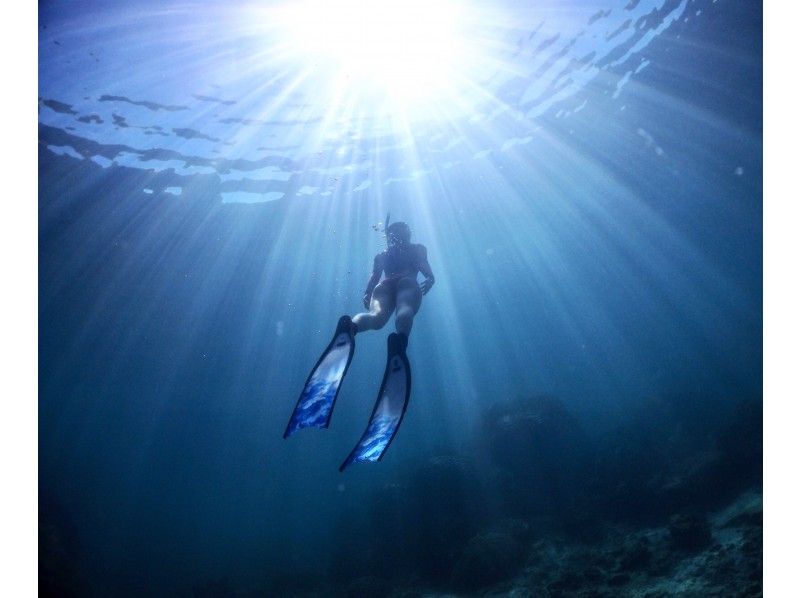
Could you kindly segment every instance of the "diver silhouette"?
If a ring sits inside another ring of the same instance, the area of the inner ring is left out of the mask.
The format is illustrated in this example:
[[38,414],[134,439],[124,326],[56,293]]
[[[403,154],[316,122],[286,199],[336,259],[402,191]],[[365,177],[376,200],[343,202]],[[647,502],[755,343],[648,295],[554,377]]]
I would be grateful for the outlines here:
[[[362,301],[366,311],[351,317],[344,315],[340,319],[333,337],[309,375],[284,434],[284,439],[303,427],[327,428],[340,387],[352,359],[355,348],[355,335],[359,332],[382,329],[394,312],[396,332],[389,335],[387,341],[387,362],[377,400],[365,432],[339,469],[343,471],[350,463],[380,460],[397,432],[407,407],[411,389],[411,371],[406,351],[413,320],[421,305],[423,295],[427,294],[434,284],[435,279],[427,257],[427,250],[424,245],[411,243],[411,228],[404,222],[389,223],[388,214],[383,228],[388,248],[374,257],[372,270]],[[421,284],[416,281],[420,272],[426,277]]]
[[[388,226],[386,231],[387,249],[375,256],[373,263],[373,269],[363,296],[363,303],[368,312],[358,314],[351,319],[359,331],[382,329],[392,314],[395,313],[395,326],[398,333],[405,336],[406,343],[413,324],[413,319],[420,307],[423,295],[430,291],[435,279],[427,258],[427,250],[424,245],[411,243],[411,228],[404,222],[395,222]],[[426,278],[421,284],[417,284],[417,276],[421,272]],[[382,273],[386,276],[381,280]]]

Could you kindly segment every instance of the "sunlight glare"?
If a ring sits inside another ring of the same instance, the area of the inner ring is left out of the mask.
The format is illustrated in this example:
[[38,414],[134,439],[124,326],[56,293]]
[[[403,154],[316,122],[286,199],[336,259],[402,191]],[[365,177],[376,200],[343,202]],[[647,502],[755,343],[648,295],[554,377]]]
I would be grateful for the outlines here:
[[280,24],[288,38],[288,53],[317,69],[325,69],[325,76],[335,77],[337,84],[366,93],[386,93],[396,100],[406,102],[432,98],[436,94],[445,93],[454,86],[458,62],[464,59],[463,50],[466,45],[460,31],[460,11],[454,3],[445,0],[430,2],[418,0],[344,0],[340,2],[325,0],[306,0],[285,6],[280,17]]

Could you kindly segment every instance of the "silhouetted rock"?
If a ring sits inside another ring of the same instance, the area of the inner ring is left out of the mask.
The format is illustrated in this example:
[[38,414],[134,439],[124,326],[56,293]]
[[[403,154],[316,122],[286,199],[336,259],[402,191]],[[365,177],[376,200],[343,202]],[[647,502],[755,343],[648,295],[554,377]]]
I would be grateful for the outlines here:
[[675,549],[688,552],[695,552],[705,548],[711,543],[711,530],[708,521],[703,517],[697,515],[677,514],[670,519],[669,529],[671,545]]
[[575,419],[556,398],[545,397],[533,397],[494,404],[484,415],[483,432],[491,459],[498,468],[498,486],[512,514],[527,516],[556,515],[561,516],[583,502],[590,490],[595,474],[590,443]]
[[761,401],[755,400],[747,400],[738,404],[717,439],[717,446],[722,456],[722,460],[731,471],[735,471],[733,489],[735,493],[747,487],[760,486],[763,474],[763,405]]
[[614,587],[618,587],[626,585],[630,582],[630,577],[626,574],[616,574],[611,577],[607,582],[609,586]]
[[620,572],[629,573],[646,569],[651,562],[653,557],[649,542],[645,538],[641,538],[631,545],[626,547],[620,559],[618,569]]
[[762,478],[763,438],[763,426],[762,405],[760,401],[750,400],[739,403],[733,410],[722,428],[713,440],[713,444],[704,452],[699,453],[691,460],[683,460],[673,482],[663,488],[663,504],[672,511],[687,509],[706,512],[728,502],[746,490],[760,486]]
[[706,513],[727,503],[746,490],[760,485],[761,478],[762,440],[761,402],[756,400],[744,400],[728,414],[707,414],[693,403],[703,403],[702,398],[687,393],[679,396],[653,397],[641,401],[617,430],[599,439],[597,448],[598,478],[593,490],[595,507],[601,509],[608,519],[638,525],[663,525],[671,513],[688,511]]
[[670,464],[682,450],[683,439],[682,428],[675,413],[674,401],[654,394],[636,402],[616,429],[606,434],[598,440],[596,451],[598,466],[598,480],[594,497],[597,508],[601,510],[608,520],[637,524],[663,524],[671,510],[665,508],[662,489],[669,474]]
[[473,537],[468,543],[454,569],[452,578],[453,586],[458,590],[473,591],[507,579],[516,574],[525,560],[529,527],[524,521],[511,520],[503,522],[489,530]]

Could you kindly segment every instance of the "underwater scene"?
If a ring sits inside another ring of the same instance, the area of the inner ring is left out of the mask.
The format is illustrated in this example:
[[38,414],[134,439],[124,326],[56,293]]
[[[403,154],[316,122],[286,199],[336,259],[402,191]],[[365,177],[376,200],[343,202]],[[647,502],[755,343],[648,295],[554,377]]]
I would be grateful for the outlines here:
[[38,4],[39,593],[44,596],[311,597],[750,597],[762,593],[762,5],[740,0],[340,0],[50,1]]

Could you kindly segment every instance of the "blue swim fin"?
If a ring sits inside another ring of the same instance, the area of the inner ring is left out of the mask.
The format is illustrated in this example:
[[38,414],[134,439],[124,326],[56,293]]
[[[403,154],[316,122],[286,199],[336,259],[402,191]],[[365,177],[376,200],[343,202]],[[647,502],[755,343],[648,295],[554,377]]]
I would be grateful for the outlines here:
[[306,428],[328,428],[335,401],[338,395],[341,383],[351,362],[355,347],[354,337],[356,328],[349,316],[345,315],[340,318],[333,338],[312,370],[306,382],[283,437],[287,438],[299,429]]
[[353,450],[340,467],[341,472],[351,463],[380,460],[399,429],[409,401],[411,386],[411,375],[410,366],[406,354],[407,337],[403,334],[393,333],[388,336],[388,351],[386,368],[376,403],[366,430]]

